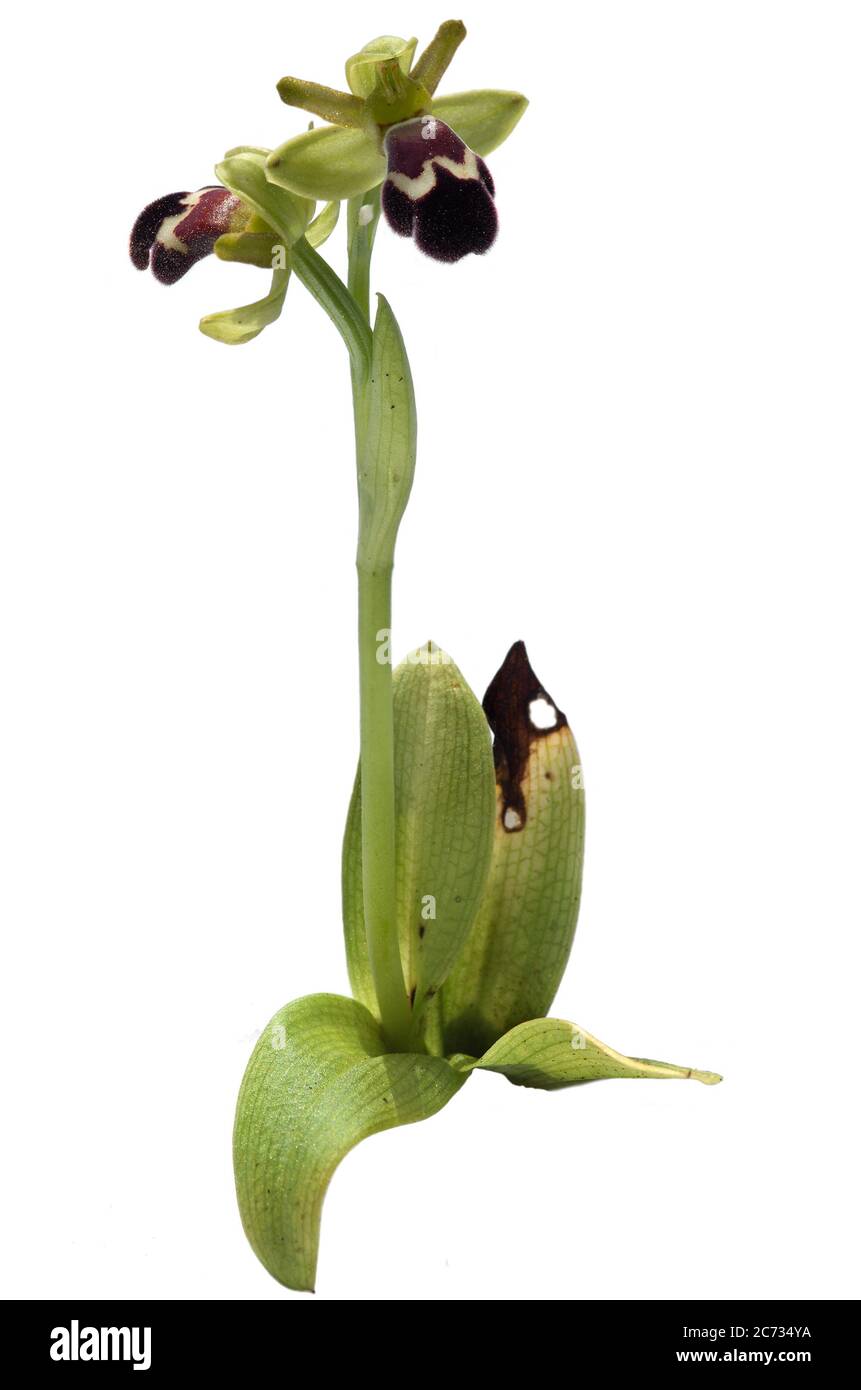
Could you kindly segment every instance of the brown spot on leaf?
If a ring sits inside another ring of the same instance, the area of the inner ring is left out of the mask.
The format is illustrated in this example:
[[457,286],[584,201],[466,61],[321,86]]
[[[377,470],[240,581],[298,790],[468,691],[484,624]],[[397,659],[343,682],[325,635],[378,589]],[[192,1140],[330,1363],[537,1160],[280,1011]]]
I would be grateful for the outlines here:
[[[502,665],[489,685],[483,701],[483,707],[494,737],[493,750],[497,781],[502,797],[501,821],[504,828],[510,833],[521,831],[527,821],[527,810],[522,785],[531,749],[535,741],[567,726],[567,719],[538,680],[530,664],[524,642],[518,641],[510,649]],[[530,707],[536,699],[544,700],[555,712],[555,722],[548,728],[537,728],[530,715]]]

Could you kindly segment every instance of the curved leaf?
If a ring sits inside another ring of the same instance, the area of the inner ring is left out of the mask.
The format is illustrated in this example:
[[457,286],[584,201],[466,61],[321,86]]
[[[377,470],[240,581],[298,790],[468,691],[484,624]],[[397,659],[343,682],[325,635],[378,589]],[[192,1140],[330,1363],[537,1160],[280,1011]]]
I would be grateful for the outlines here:
[[[413,999],[416,1019],[448,975],[469,934],[480,903],[492,849],[495,783],[488,728],[482,709],[456,665],[430,642],[398,667],[393,676],[394,701],[397,925],[404,974]],[[373,1010],[375,1006],[365,935],[362,886],[361,785],[358,775],[347,821],[343,857],[343,906],[348,965],[354,994]]]
[[365,416],[357,462],[359,502],[359,539],[357,561],[360,567],[373,571],[391,565],[397,533],[412,488],[416,457],[416,408],[411,372],[399,326],[385,296],[379,295],[373,334],[370,372],[364,394]]
[[[513,1026],[547,1013],[561,980],[571,948],[579,906],[582,876],[585,809],[579,754],[568,723],[535,676],[522,643],[516,643],[485,695],[484,707],[494,733],[497,793],[493,856],[485,895],[474,927],[462,955],[442,991],[439,1006],[445,1031],[445,1051],[480,1055]],[[540,727],[535,721],[536,701],[552,721],[551,727]]]
[[520,1024],[501,1038],[479,1060],[459,1055],[450,1059],[455,1068],[467,1072],[477,1069],[499,1072],[518,1085],[550,1090],[585,1082],[611,1078],[694,1079],[710,1086],[723,1080],[718,1074],[680,1067],[668,1063],[624,1056],[571,1023],[559,1020],[542,1018]]
[[312,1290],[315,1278],[321,1210],[328,1183],[340,1160],[362,1139],[386,1129],[428,1118],[442,1108],[467,1078],[440,1058],[411,1054],[387,1054],[378,1024],[359,1002],[323,993],[294,1001],[276,1014],[259,1040],[245,1074],[239,1096],[234,1131],[234,1163],[238,1201],[246,1235],[261,1262],[278,1281],[294,1289]]

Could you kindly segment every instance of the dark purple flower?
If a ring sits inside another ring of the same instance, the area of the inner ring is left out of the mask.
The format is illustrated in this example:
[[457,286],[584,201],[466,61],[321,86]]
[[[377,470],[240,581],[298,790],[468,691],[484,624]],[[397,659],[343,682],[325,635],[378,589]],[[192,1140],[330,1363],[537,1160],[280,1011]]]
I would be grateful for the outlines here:
[[195,192],[173,193],[158,199],[146,207],[136,220],[130,238],[130,255],[134,265],[143,271],[150,265],[156,279],[165,284],[174,284],[199,260],[211,253],[217,239],[225,233],[243,231],[252,217],[251,209],[226,188],[219,185],[206,187]]
[[438,261],[455,262],[471,252],[483,255],[496,239],[497,225],[493,181],[485,162],[469,148],[451,128],[435,117],[426,115],[389,127],[383,143],[389,167],[382,191],[382,207],[391,228],[400,235],[413,236],[419,248]]

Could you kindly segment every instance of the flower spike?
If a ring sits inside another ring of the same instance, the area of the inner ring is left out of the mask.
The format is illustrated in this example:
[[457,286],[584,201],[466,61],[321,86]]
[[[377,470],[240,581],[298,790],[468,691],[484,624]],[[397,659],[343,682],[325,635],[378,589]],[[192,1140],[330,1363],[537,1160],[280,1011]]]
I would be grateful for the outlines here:
[[[569,1021],[547,1017],[573,942],[582,882],[585,806],[580,756],[567,720],[532,671],[523,642],[515,643],[480,703],[451,659],[430,641],[391,671],[392,561],[416,466],[416,397],[403,335],[384,295],[371,315],[371,256],[382,211],[391,228],[442,263],[486,252],[498,235],[494,183],[484,159],[512,133],[528,102],[517,92],[490,89],[435,95],[466,31],[461,20],[449,20],[416,60],[416,40],[380,35],[347,60],[345,92],[287,76],[277,84],[281,100],[324,119],[276,148],[236,145],[214,169],[218,185],[166,195],[145,207],[131,231],[131,261],[171,285],[204,255],[270,270],[269,290],[253,302],[201,318],[201,333],[227,346],[248,343],[281,316],[293,278],[322,306],[349,352],[356,452],[360,755],[344,840],[342,866],[344,938],[353,997],[310,995],[281,1008],[260,1036],[239,1093],[234,1131],[234,1166],[239,1209],[250,1244],[270,1274],[292,1289],[313,1289],[322,1203],[337,1164],[362,1138],[434,1115],[463,1087],[472,1071],[498,1072],[515,1085],[552,1090],[606,1078],[694,1079],[712,1086],[718,1074],[623,1055]],[[332,233],[346,199],[347,273],[343,280],[318,249]],[[292,401],[279,391],[256,396],[290,446]]]
[[419,248],[434,259],[453,263],[471,252],[482,255],[493,244],[497,231],[497,215],[494,203],[494,184],[486,163],[444,122],[430,115],[391,127],[383,141],[389,167],[382,194],[382,207],[390,227],[401,236],[413,236]]

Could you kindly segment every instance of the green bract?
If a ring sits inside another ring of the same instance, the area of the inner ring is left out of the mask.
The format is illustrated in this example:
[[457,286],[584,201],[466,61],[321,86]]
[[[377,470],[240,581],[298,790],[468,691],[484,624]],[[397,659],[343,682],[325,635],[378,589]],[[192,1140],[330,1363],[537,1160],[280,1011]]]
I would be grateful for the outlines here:
[[[272,274],[268,294],[243,307],[208,315],[199,323],[204,335],[227,344],[247,343],[280,316],[291,279],[296,277],[330,318],[348,351],[355,426],[360,754],[342,854],[343,928],[353,999],[319,993],[284,1006],[264,1030],[248,1065],[235,1112],[234,1161],[239,1209],[251,1245],[273,1277],[296,1290],[314,1288],[322,1203],[335,1166],[361,1138],[432,1116],[456,1094],[474,1071],[497,1071],[515,1084],[550,1090],[605,1078],[692,1078],[711,1085],[717,1075],[621,1054],[572,1024],[547,1017],[568,959],[579,912],[586,810],[579,753],[567,720],[538,681],[521,642],[514,644],[480,704],[455,663],[431,642],[415,651],[392,674],[391,593],[396,542],[416,467],[417,427],[413,379],[400,327],[387,297],[371,294],[371,258],[382,208],[390,227],[442,263],[486,252],[497,237],[495,183],[483,159],[510,135],[528,104],[519,93],[491,89],[437,96],[438,86],[466,33],[461,21],[447,21],[417,57],[415,40],[382,35],[346,61],[347,91],[287,76],[277,86],[283,101],[326,121],[276,147],[237,146],[215,167],[220,186],[167,195],[146,206],[134,225],[130,246],[133,263],[172,285],[202,256],[263,268]],[[321,253],[346,199],[347,278]],[[536,723],[536,704],[552,717]]]

